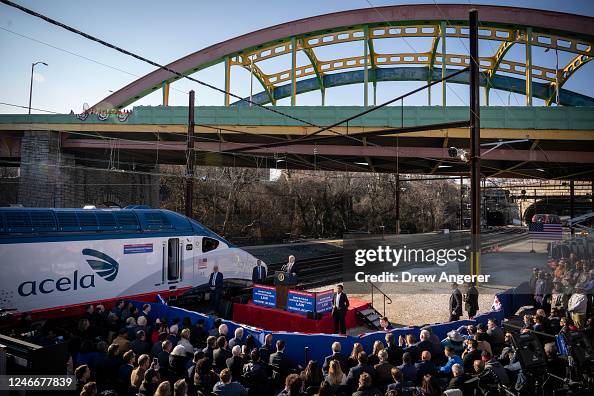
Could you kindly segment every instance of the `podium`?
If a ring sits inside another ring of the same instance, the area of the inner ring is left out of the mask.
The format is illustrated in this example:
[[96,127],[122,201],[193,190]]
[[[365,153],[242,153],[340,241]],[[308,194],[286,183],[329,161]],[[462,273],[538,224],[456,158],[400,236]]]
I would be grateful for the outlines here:
[[293,276],[285,271],[276,271],[274,277],[274,284],[276,288],[276,307],[279,309],[285,309],[287,304],[288,294],[289,290],[297,284],[297,277]]

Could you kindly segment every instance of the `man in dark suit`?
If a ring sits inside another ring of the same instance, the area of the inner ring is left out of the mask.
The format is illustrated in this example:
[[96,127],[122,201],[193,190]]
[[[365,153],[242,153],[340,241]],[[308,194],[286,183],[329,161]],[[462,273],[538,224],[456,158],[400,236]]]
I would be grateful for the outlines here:
[[465,295],[464,294],[465,309],[468,313],[469,318],[472,319],[476,314],[479,308],[478,300],[479,294],[477,289],[473,283],[469,282],[467,285],[467,291]]
[[345,319],[346,315],[349,305],[349,301],[347,295],[343,291],[343,285],[337,285],[336,290],[333,296],[332,305],[332,315],[334,323],[334,332],[338,334],[346,334],[346,324]]
[[284,351],[285,347],[285,342],[282,340],[278,340],[276,343],[277,352],[270,355],[269,360],[269,364],[274,367],[273,376],[274,380],[280,380],[280,382],[284,382],[285,377],[296,369],[296,365],[294,363],[289,357],[285,355]]
[[417,372],[417,381],[420,383],[425,375],[428,374],[436,376],[438,372],[438,367],[431,361],[432,357],[431,353],[428,351],[423,351],[421,355],[421,361],[416,363],[415,365]]
[[388,360],[391,364],[396,365],[401,364],[403,352],[402,348],[397,344],[395,337],[393,333],[387,333],[385,337],[386,345],[385,349],[388,351]]
[[228,348],[228,344],[226,338],[223,336],[218,336],[216,343],[217,348],[213,352],[213,364],[215,371],[219,372],[227,367],[226,363],[228,358],[232,357],[232,352]]
[[332,354],[325,357],[324,362],[322,368],[323,374],[326,376],[328,373],[330,362],[334,360],[338,361],[343,372],[347,372],[347,368],[348,366],[347,361],[347,357],[341,353],[341,344],[338,342],[334,342],[332,345]]
[[375,372],[374,368],[368,365],[368,357],[366,352],[360,352],[357,357],[358,361],[358,365],[351,368],[348,374],[347,379],[347,384],[353,389],[357,389],[358,384],[360,375],[364,372],[368,373],[373,379],[375,376]]
[[262,284],[264,283],[267,276],[267,271],[265,267],[262,264],[261,260],[258,259],[256,265],[253,269],[252,278],[253,283],[258,284]]
[[226,364],[227,368],[231,371],[232,377],[232,381],[240,381],[242,375],[243,369],[245,362],[241,355],[241,347],[237,344],[232,350],[232,357],[226,359]]
[[259,352],[261,360],[266,364],[269,362],[270,355],[272,354],[272,343],[273,337],[270,333],[265,336],[265,341],[263,346],[259,348]]
[[452,287],[452,293],[449,300],[449,322],[460,320],[459,319],[462,314],[462,294],[458,288],[458,283],[454,282],[451,287]]
[[210,289],[210,296],[213,308],[216,313],[218,310],[219,304],[223,289],[223,274],[219,272],[218,264],[213,267],[213,271],[210,275],[208,284]]

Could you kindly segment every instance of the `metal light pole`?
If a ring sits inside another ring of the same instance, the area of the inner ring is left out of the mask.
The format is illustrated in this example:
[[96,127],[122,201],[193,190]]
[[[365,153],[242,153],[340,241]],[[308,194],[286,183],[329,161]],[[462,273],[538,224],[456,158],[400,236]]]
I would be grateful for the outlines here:
[[48,66],[48,64],[44,62],[39,61],[37,62],[32,63],[31,70],[30,89],[29,100],[28,113],[30,116],[31,112],[32,96],[33,79],[34,67],[39,64],[44,64],[42,65]]
[[194,167],[194,133],[195,119],[194,117],[195,93],[192,89],[189,93],[189,103],[188,126],[187,138],[186,159],[186,183],[185,206],[185,215],[188,217],[192,217],[193,207],[193,189]]
[[471,275],[476,275],[480,274],[480,247],[481,203],[481,188],[480,181],[481,177],[480,168],[481,155],[480,148],[480,120],[479,71],[479,59],[478,18],[478,13],[476,9],[472,9],[469,14],[470,58],[470,155],[471,178],[470,183],[471,207]]

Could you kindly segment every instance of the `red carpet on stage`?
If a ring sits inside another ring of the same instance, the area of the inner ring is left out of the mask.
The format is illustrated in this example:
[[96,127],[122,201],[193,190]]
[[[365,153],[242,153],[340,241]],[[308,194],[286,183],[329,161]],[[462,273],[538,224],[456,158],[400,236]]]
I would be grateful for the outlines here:
[[[277,331],[283,331],[309,333],[325,333],[332,334],[334,331],[333,321],[330,313],[325,313],[320,320],[308,319],[305,314],[294,313],[272,308],[256,305],[251,302],[244,304],[235,303],[233,306],[233,321],[239,323],[245,324],[266,330]],[[364,309],[370,304],[366,301],[353,298],[349,299],[350,304],[346,317],[346,325],[347,329],[352,328],[357,326],[357,321],[355,309]]]

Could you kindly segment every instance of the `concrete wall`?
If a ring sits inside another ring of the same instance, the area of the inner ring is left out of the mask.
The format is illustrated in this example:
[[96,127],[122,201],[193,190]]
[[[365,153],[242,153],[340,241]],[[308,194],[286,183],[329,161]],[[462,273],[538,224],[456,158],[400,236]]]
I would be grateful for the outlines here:
[[[18,188],[18,193],[0,194],[0,205],[17,203],[27,207],[81,207],[87,204],[99,205],[103,204],[124,206],[134,204],[143,204],[159,208],[159,176],[144,174],[139,172],[155,172],[155,168],[149,169],[138,169],[134,172],[130,171],[113,171],[105,169],[88,169],[76,162],[73,155],[61,152],[60,147],[60,135],[56,132],[42,132],[32,131],[24,133],[21,146],[21,158],[20,183],[8,185],[13,189]],[[16,196],[16,202],[10,202]]]

